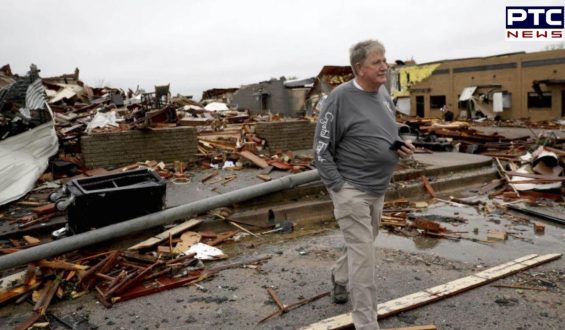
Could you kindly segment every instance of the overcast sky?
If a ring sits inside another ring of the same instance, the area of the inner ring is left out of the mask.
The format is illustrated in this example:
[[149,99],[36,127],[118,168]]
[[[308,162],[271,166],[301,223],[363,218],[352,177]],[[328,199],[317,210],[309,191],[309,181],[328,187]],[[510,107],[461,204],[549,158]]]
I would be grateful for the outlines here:
[[107,86],[135,89],[137,85],[151,91],[153,86],[170,83],[173,94],[188,94],[199,100],[203,90],[211,88],[229,88],[282,76],[315,77],[323,65],[348,65],[348,48],[355,42],[371,38],[380,40],[386,45],[388,61],[414,59],[418,63],[466,57],[485,56],[520,51],[535,52],[557,43],[545,42],[511,42],[505,40],[505,5],[564,5],[563,0],[444,0],[440,1],[422,0],[346,0],[311,0],[307,1],[289,0],[102,0],[92,1],[70,0],[1,0],[2,16],[0,20],[0,66],[9,63],[15,73],[26,74],[31,63],[37,64],[43,77],[72,73],[77,66],[81,71],[81,80],[94,87]]

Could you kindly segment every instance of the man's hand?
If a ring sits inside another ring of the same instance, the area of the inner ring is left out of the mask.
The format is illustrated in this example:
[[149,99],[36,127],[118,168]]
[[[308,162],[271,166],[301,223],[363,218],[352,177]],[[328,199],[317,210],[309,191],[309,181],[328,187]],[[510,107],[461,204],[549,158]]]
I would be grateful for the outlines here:
[[411,141],[407,140],[403,142],[406,144],[396,151],[401,158],[408,158],[412,156],[416,148],[415,147],[412,143]]

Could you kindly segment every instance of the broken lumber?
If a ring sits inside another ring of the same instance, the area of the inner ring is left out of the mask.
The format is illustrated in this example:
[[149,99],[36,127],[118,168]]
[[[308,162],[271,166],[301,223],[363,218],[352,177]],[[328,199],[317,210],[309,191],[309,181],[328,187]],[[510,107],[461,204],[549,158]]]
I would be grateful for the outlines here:
[[262,239],[260,236],[250,231],[238,224],[232,221],[229,221],[228,219],[228,223],[237,228],[257,238]]
[[192,219],[181,224],[167,230],[159,234],[128,248],[128,250],[138,250],[142,249],[149,248],[169,238],[169,235],[175,235],[187,230],[201,223],[203,221],[196,219]]
[[246,150],[244,151],[239,152],[240,156],[252,162],[259,167],[263,169],[268,167],[269,166],[267,162],[263,159],[259,157],[251,152]]
[[279,308],[280,309],[266,317],[258,322],[257,324],[260,324],[275,316],[279,316],[292,310],[314,301],[326,296],[330,296],[330,292],[326,292],[307,299],[302,299],[295,303],[288,305],[283,304],[273,290],[269,288],[269,293]]
[[218,175],[219,173],[219,171],[214,171],[214,172],[208,175],[201,180],[202,183],[204,183],[214,177]]
[[257,174],[256,177],[266,182],[271,181],[272,179],[272,177],[266,174]]
[[65,261],[59,260],[52,261],[44,260],[40,260],[38,264],[41,267],[64,270],[85,270],[89,268],[88,266],[70,263]]
[[435,325],[431,324],[429,325],[424,325],[408,327],[397,328],[393,328],[383,329],[384,330],[437,330],[437,328]]
[[511,184],[511,180],[508,174],[501,163],[499,159],[495,157],[496,158],[494,158],[497,164],[497,168],[499,172],[500,175],[502,176],[512,189],[517,195],[519,197],[520,195],[517,189]]
[[498,230],[488,230],[487,233],[487,238],[490,240],[497,240],[502,241],[507,240],[508,236],[508,234],[506,231]]
[[32,236],[26,235],[24,235],[23,238],[29,246],[30,245],[36,245],[41,243],[42,242],[38,239]]
[[[506,174],[511,176],[515,176],[534,179],[545,181],[557,182],[558,181],[565,181],[565,177],[557,176],[543,175],[531,173],[526,173],[511,171],[507,171]],[[510,183],[515,183],[511,181],[510,181]]]
[[[528,255],[472,275],[449,282],[444,284],[388,301],[378,305],[378,317],[381,319],[437,301],[457,294],[492,282],[496,280],[535,266],[561,258],[562,254],[557,253],[555,254],[540,255],[534,254]],[[302,330],[316,330],[339,329],[353,326],[352,322],[351,313],[346,313],[300,328]]]
[[433,188],[430,183],[428,178],[425,176],[421,176],[421,179],[425,189],[429,193],[432,198],[436,198],[436,194]]

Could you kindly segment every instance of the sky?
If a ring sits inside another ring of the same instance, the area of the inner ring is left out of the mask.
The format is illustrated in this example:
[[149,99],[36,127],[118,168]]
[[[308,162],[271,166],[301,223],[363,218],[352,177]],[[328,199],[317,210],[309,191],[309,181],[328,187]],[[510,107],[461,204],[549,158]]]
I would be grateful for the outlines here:
[[469,57],[478,57],[522,51],[534,52],[561,45],[555,42],[505,41],[505,6],[564,6],[563,0],[390,0],[308,0],[99,0],[95,1],[73,0],[1,0],[2,18],[0,22],[0,66],[9,63],[14,73],[25,74],[33,62],[38,66],[43,77],[72,73],[78,66],[81,80],[92,87],[141,88],[151,92],[155,85],[171,84],[172,94],[192,95],[199,101],[203,90],[214,88],[230,88],[283,76],[305,78],[316,76],[324,65],[349,65],[349,48],[356,42],[368,39],[378,39],[386,46],[386,56],[389,61],[414,59],[418,63]]

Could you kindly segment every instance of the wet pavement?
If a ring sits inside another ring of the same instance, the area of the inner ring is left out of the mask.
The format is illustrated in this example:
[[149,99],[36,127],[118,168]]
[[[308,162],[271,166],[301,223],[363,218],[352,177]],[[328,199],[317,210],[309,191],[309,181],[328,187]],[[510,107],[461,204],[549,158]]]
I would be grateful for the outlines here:
[[[423,236],[417,236],[411,239],[394,234],[384,233],[379,238],[379,247],[386,248],[394,248],[409,252],[424,252],[452,260],[456,260],[464,262],[484,262],[490,264],[499,263],[529,254],[563,253],[565,249],[565,226],[533,217],[524,216],[513,212],[485,214],[470,206],[455,207],[451,205],[439,202],[420,212],[412,213],[416,216],[434,220],[453,232],[459,232],[463,239],[457,241]],[[503,241],[495,240],[488,241],[487,232],[490,230],[505,231],[509,233],[508,239]],[[535,234],[532,222],[544,223],[545,227],[545,234]],[[443,222],[440,217],[454,217],[461,218],[461,222]],[[563,206],[555,206],[555,211],[563,210]],[[520,218],[512,218],[511,213]]]
[[[228,260],[211,264],[216,265],[252,259],[266,254],[272,257],[259,268],[240,268],[226,270],[196,286],[180,288],[117,304],[109,310],[99,304],[91,294],[74,300],[56,303],[49,310],[59,316],[87,316],[90,323],[102,329],[292,329],[350,311],[350,304],[334,305],[328,296],[258,326],[257,322],[277,310],[265,289],[273,288],[286,305],[330,290],[328,268],[344,250],[344,242],[333,219],[316,216],[316,210],[310,210],[290,234],[271,234],[259,239],[241,234],[236,241],[224,243],[219,247],[229,256]],[[413,210],[412,216],[430,218],[466,238],[457,241],[427,237],[408,232],[403,234],[382,229],[378,241],[378,257],[379,298],[385,301],[457,279],[528,254],[563,253],[565,244],[565,226],[510,212],[502,212],[491,203],[488,209],[437,202],[424,209]],[[509,284],[527,282],[531,285],[546,283],[547,292],[496,288],[491,286],[481,287],[382,321],[381,328],[399,327],[433,323],[440,329],[560,329],[565,322],[565,308],[563,299],[565,288],[565,258],[549,263],[496,282]],[[174,206],[261,182],[255,175],[261,170],[236,171],[238,179],[226,184],[204,184],[200,181],[213,170],[195,173],[190,184],[168,184],[167,206]],[[416,155],[417,159],[427,164],[425,168],[433,179],[456,176],[472,170],[468,168],[471,159],[476,159],[479,168],[489,168],[489,161],[472,155],[451,153],[447,155]],[[8,305],[0,308],[0,328],[13,328],[16,322],[29,315],[30,305],[25,302],[20,305]],[[457,197],[477,198],[475,191],[490,177],[484,176],[473,185],[459,185]],[[511,233],[507,240],[487,242],[486,232],[490,229],[504,230]],[[296,193],[295,198],[324,203],[328,196],[313,188],[315,193],[307,196]],[[247,207],[242,204],[234,215],[245,211],[262,213],[257,204],[251,203]],[[533,221],[543,222],[546,226],[544,235],[534,234]],[[298,203],[292,199],[285,202],[276,199],[269,205],[283,208]],[[431,200],[424,193],[409,196],[415,201]],[[328,215],[327,204],[319,204],[319,212]],[[451,170],[445,168],[446,157],[453,157]],[[564,214],[562,206],[551,206],[556,214]],[[276,178],[289,173],[273,171],[270,176]],[[393,189],[401,189],[405,182],[398,181]],[[449,194],[440,193],[438,198],[449,199]],[[235,172],[225,170],[219,175],[227,175]],[[414,175],[414,184],[418,183],[418,175]],[[317,221],[306,221],[309,216]]]
[[[49,310],[60,317],[71,315],[87,315],[90,323],[104,329],[293,329],[350,311],[350,304],[340,305],[333,304],[328,296],[258,325],[260,320],[276,311],[277,307],[267,293],[267,287],[275,290],[284,304],[290,304],[302,299],[313,297],[329,290],[329,269],[334,260],[344,251],[344,242],[333,221],[300,226],[291,234],[273,234],[261,241],[249,236],[222,246],[230,258],[215,265],[252,259],[266,254],[272,257],[259,268],[239,268],[226,270],[196,286],[180,288],[117,304],[110,309],[103,307],[90,294],[75,300],[54,304]],[[565,261],[561,259],[495,282],[510,285],[527,281],[529,286],[535,286],[548,291],[535,291],[498,288],[488,285],[382,320],[381,328],[434,324],[440,329],[560,329],[564,321]],[[379,238],[378,260],[379,297],[383,302],[457,279],[499,264],[488,256],[496,254],[503,261],[509,261],[515,257],[502,255],[509,252],[506,245],[513,240],[485,248],[478,244],[470,242],[466,250],[469,254],[462,256],[457,253],[457,249],[468,243],[436,239],[433,247],[417,244],[410,238],[395,236],[401,248],[396,248],[390,244],[392,235],[383,231]],[[0,328],[10,328],[29,311],[30,305],[25,303],[18,306],[10,305],[0,309]],[[442,257],[447,252],[455,259]],[[549,234],[554,228],[546,228]],[[439,209],[432,209],[436,215]],[[518,240],[517,245],[525,243]]]

